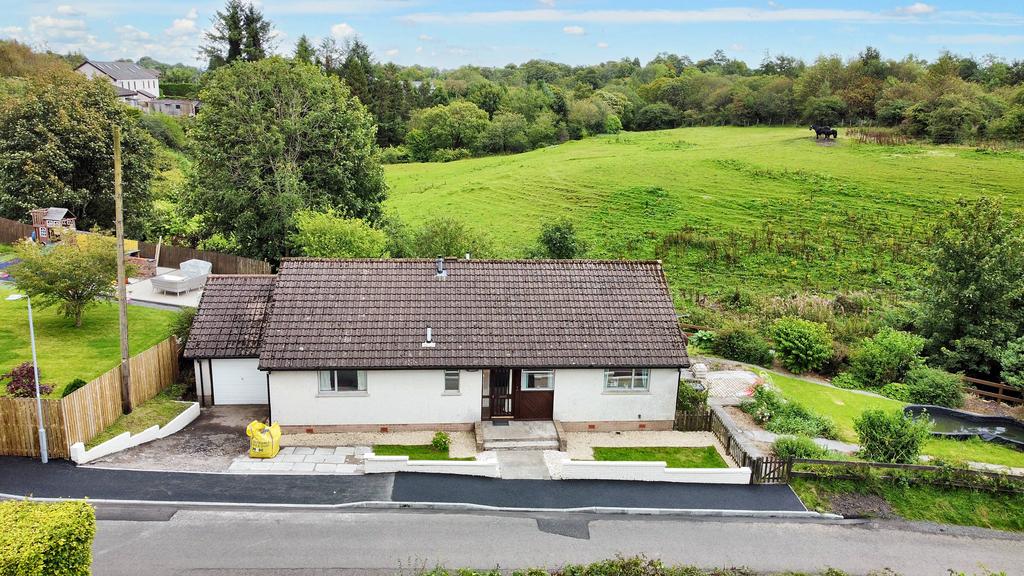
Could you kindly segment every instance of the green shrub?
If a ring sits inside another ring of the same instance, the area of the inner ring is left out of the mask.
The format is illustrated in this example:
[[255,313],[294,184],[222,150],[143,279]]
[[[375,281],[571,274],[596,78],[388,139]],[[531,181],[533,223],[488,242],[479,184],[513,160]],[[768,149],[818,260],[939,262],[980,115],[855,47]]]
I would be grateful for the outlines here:
[[62,392],[61,397],[66,397],[70,395],[70,394],[88,384],[86,381],[80,378],[76,378],[67,385]]
[[471,153],[470,150],[463,148],[457,148],[453,149],[447,148],[443,148],[434,151],[430,158],[432,162],[438,162],[442,163],[466,159],[471,157]]
[[439,431],[434,434],[431,442],[431,446],[438,451],[447,452],[450,447],[451,439],[449,434],[443,431]]
[[896,382],[887,384],[881,388],[880,393],[889,398],[903,402],[909,402],[911,398],[911,388],[905,384]]
[[908,372],[905,382],[909,390],[909,401],[918,404],[925,404],[956,408],[963,405],[963,397],[962,380],[960,376],[938,369],[922,366]]
[[708,394],[708,390],[696,390],[689,382],[681,381],[678,387],[676,409],[680,411],[689,412],[706,409]]
[[735,323],[726,327],[717,332],[712,347],[711,352],[719,356],[729,359],[752,364],[767,366],[771,364],[773,357],[769,343],[752,329]]
[[716,336],[715,332],[701,330],[689,337],[689,343],[702,350],[707,350],[709,351],[713,349]]
[[805,436],[782,436],[775,440],[772,450],[775,455],[780,458],[796,458],[825,459],[831,456],[832,452],[825,448],[815,443],[812,438]]
[[1021,337],[1008,343],[1003,349],[1000,354],[999,359],[1001,366],[1001,377],[1008,384],[1024,390],[1024,337]]
[[922,363],[920,356],[926,341],[919,336],[890,328],[883,328],[874,337],[866,338],[850,357],[851,374],[865,387],[879,387],[891,382],[903,382],[908,371]]
[[384,164],[394,164],[407,163],[412,161],[412,158],[408,148],[403,145],[387,147],[381,150],[381,162]]
[[152,137],[166,146],[175,150],[183,150],[186,142],[184,130],[180,121],[173,117],[162,113],[150,113],[139,116],[139,123]]
[[195,307],[185,306],[176,314],[171,324],[171,334],[177,337],[182,346],[187,343],[189,336],[197,311]]
[[47,504],[22,501],[0,501],[0,575],[33,576],[59,575],[73,576],[90,574],[92,558],[91,549],[95,531],[95,514],[93,508],[85,502],[66,502]]
[[912,464],[918,461],[922,445],[930,438],[931,422],[927,417],[914,418],[899,411],[888,412],[883,410],[865,410],[854,422],[854,427],[858,434],[861,447],[860,456],[871,461]]
[[775,344],[775,350],[781,361],[782,365],[792,372],[801,373],[818,370],[828,361],[832,354],[833,348],[832,338],[825,324],[810,321],[794,317],[784,317],[774,323],[771,330],[771,334]]
[[850,372],[842,372],[834,377],[831,381],[831,384],[836,387],[846,389],[853,389],[860,388],[862,385]]
[[787,401],[776,391],[766,386],[757,386],[754,391],[753,397],[741,404],[740,408],[751,416],[767,430],[779,434],[802,435],[835,439],[838,434],[837,426],[830,418],[816,414],[798,403]]

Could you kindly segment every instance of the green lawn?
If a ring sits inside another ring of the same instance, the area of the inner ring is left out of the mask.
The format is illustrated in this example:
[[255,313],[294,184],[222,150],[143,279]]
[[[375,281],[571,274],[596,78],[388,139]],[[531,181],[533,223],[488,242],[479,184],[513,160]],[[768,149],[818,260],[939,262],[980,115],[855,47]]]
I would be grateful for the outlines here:
[[1024,451],[1017,450],[1008,446],[985,441],[975,438],[964,441],[934,438],[928,442],[924,448],[923,452],[928,455],[950,461],[965,461],[982,462],[1019,468],[1024,468]]
[[727,468],[727,464],[714,447],[594,447],[594,459],[598,461],[664,461],[669,468]]
[[[85,312],[82,327],[75,328],[72,321],[63,318],[55,307],[41,309],[37,307],[33,308],[41,382],[54,385],[53,397],[59,397],[62,390],[69,382],[77,378],[89,381],[117,365],[120,358],[118,327],[118,310],[115,303],[101,302]],[[22,300],[11,302],[3,299],[13,291],[13,286],[4,282],[0,287],[0,374],[23,362],[31,360],[26,301]],[[135,306],[128,306],[130,352],[134,355],[167,338],[175,312]],[[6,390],[0,387],[0,394],[6,394]]]
[[450,457],[448,452],[435,449],[432,445],[374,445],[373,449],[374,455],[389,456],[407,456],[412,460],[458,460],[463,461],[474,460],[474,457],[462,458],[456,458]]
[[1012,531],[1024,531],[1024,494],[1006,494],[960,489],[950,489],[921,485],[903,487],[885,483],[869,486],[863,483],[841,480],[793,479],[791,486],[809,509],[821,511],[830,511],[829,497],[836,494],[849,493],[872,494],[883,497],[897,514],[909,520],[920,520],[940,523],[973,526]]
[[846,442],[857,443],[857,436],[853,426],[853,421],[862,412],[869,409],[901,410],[905,404],[899,401],[860,394],[851,391],[829,387],[775,373],[770,373],[772,381],[787,399],[801,404],[817,413],[832,418],[839,429],[839,439]]
[[[907,271],[918,266],[919,259],[900,252],[904,241],[923,238],[926,226],[959,196],[1000,195],[1009,206],[1024,207],[1024,189],[1018,175],[1024,172],[1024,151],[980,152],[968,147],[914,145],[891,147],[858,143],[842,135],[832,146],[819,145],[803,127],[707,127],[599,136],[511,156],[486,157],[447,163],[389,165],[385,171],[390,190],[386,207],[413,225],[438,215],[451,215],[494,237],[499,257],[520,256],[534,241],[542,223],[564,216],[571,219],[591,246],[590,255],[599,257],[662,258],[673,288],[720,294],[738,288],[756,293],[785,294],[810,286],[821,290],[909,289]],[[718,256],[735,249],[738,259],[712,258],[711,244]],[[662,250],[658,250],[669,234],[682,232]],[[752,249],[750,234],[756,231],[761,237]]]
[[183,391],[183,387],[179,385],[173,385],[158,395],[134,409],[131,414],[121,416],[110,426],[87,443],[86,448],[90,448],[126,432],[134,434],[141,432],[155,425],[163,426],[186,409],[189,403],[177,401]]

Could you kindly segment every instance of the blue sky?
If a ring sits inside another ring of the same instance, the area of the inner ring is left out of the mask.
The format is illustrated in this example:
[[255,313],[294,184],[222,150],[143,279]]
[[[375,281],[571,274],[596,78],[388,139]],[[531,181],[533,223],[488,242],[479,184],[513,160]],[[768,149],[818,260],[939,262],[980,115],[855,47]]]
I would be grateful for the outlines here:
[[[304,33],[315,39],[332,36],[342,40],[359,35],[380,60],[451,68],[463,64],[498,66],[539,57],[578,65],[635,56],[645,61],[663,50],[703,58],[720,48],[732,56],[756,65],[766,52],[791,54],[810,60],[823,53],[853,56],[867,45],[878,47],[886,57],[899,57],[909,53],[930,59],[944,49],[980,57],[991,53],[1008,59],[1024,59],[1024,0],[974,0],[818,2],[803,0],[709,0],[685,2],[658,0],[529,0],[509,1],[373,0],[263,0],[258,3],[277,28],[277,51],[290,54],[298,37]],[[214,12],[224,4],[218,1],[62,0],[0,0],[0,38],[12,38],[58,51],[80,50],[92,59],[136,58],[146,55],[170,62],[200,63],[195,52]]]

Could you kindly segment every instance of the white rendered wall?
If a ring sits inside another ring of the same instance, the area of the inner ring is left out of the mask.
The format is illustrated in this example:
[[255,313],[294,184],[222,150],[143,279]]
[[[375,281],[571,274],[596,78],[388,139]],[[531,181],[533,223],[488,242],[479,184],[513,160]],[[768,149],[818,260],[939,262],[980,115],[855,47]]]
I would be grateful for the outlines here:
[[367,391],[358,393],[324,394],[319,392],[318,372],[314,371],[274,371],[270,372],[271,388],[271,408],[274,421],[286,426],[322,425],[473,423],[481,419],[481,390],[482,374],[481,370],[460,372],[460,390],[458,394],[444,393],[444,370],[369,370],[367,374]]
[[555,370],[553,419],[566,422],[615,421],[639,421],[674,420],[677,389],[679,378],[679,370],[672,368],[650,369],[649,392],[604,392],[604,369],[559,369]]

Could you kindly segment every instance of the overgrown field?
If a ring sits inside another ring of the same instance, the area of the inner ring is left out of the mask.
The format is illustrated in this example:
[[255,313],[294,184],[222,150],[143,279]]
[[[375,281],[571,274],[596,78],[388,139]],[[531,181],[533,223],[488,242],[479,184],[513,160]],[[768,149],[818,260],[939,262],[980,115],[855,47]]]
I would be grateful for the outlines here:
[[910,287],[919,249],[928,242],[928,225],[958,196],[1001,195],[1010,207],[1024,207],[1024,151],[919,145],[884,146],[854,142],[842,133],[836,143],[818,143],[806,128],[747,128],[713,127],[599,136],[517,155],[474,159],[442,164],[408,164],[387,166],[390,197],[386,206],[414,225],[434,216],[451,215],[492,236],[498,257],[520,256],[533,244],[541,224],[565,216],[573,221],[590,246],[588,257],[662,258],[677,296],[699,293],[723,295],[738,289],[759,295],[786,294],[796,290],[844,291],[866,289],[901,297]]

